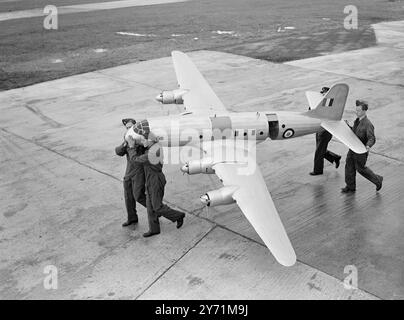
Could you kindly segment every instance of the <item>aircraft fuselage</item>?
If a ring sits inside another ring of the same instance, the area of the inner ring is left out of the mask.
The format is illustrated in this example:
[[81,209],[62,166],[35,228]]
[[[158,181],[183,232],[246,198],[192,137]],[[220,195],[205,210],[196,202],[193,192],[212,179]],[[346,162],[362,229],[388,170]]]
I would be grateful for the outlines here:
[[258,143],[267,139],[276,140],[288,139],[305,135],[317,132],[321,127],[321,120],[316,118],[310,117],[300,112],[266,111],[264,112],[248,112],[217,114],[209,116],[205,115],[186,114],[163,117],[159,117],[148,119],[150,129],[159,139],[162,146],[172,147],[177,146],[183,146],[200,141],[209,141],[223,139],[256,139]]

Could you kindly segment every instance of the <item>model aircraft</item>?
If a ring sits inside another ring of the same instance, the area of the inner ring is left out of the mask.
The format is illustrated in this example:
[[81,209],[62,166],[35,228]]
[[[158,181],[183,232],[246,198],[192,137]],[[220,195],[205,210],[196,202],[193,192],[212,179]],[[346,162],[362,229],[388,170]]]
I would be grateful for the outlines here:
[[[252,170],[242,171],[247,163],[237,156],[248,148],[237,143],[244,140],[253,141],[254,145],[263,141],[289,139],[315,133],[323,128],[328,131],[356,153],[366,153],[366,148],[342,119],[349,88],[347,84],[335,84],[325,95],[315,92],[306,92],[310,110],[302,112],[268,111],[248,112],[229,112],[222,103],[207,82],[187,55],[178,51],[172,51],[172,57],[179,88],[171,91],[164,91],[155,98],[163,104],[171,103],[184,105],[185,112],[180,114],[143,120],[143,125],[149,126],[150,131],[163,147],[175,147],[192,146],[202,150],[201,158],[189,161],[181,168],[182,172],[189,174],[216,174],[224,185],[221,189],[206,192],[200,198],[203,203],[208,206],[224,205],[236,202],[243,213],[278,262],[285,266],[293,266],[296,261],[296,255],[280,218],[259,168],[256,164]],[[232,156],[225,158],[218,149],[236,149]],[[136,139],[136,134],[131,128],[126,137]]]

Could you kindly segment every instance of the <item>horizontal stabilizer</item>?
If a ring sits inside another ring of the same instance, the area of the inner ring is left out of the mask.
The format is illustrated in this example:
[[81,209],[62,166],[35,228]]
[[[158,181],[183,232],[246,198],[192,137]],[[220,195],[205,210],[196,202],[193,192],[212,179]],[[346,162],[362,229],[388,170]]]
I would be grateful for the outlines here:
[[363,144],[346,123],[342,120],[336,121],[328,120],[324,120],[320,123],[322,127],[329,132],[343,143],[350,149],[354,152],[360,154],[367,152],[366,148]]
[[321,93],[314,91],[306,91],[306,94],[305,92],[309,105],[310,109],[315,109],[319,103],[320,103],[323,98],[323,96]]

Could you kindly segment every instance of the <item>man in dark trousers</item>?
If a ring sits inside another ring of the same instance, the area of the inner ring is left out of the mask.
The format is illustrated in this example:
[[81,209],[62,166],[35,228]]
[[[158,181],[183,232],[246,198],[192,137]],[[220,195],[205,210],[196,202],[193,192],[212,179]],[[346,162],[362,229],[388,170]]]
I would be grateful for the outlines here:
[[349,150],[346,158],[345,173],[345,180],[346,186],[340,190],[343,193],[351,193],[356,191],[356,171],[376,185],[376,191],[379,191],[382,187],[383,177],[376,174],[365,165],[369,154],[369,149],[375,144],[376,140],[374,133],[374,126],[366,116],[366,112],[368,109],[368,104],[365,102],[360,100],[356,100],[356,111],[357,117],[352,128],[353,131],[367,148],[367,152],[363,154],[357,154],[350,150]]
[[[136,207],[136,201],[145,207],[146,207],[145,182],[145,176],[142,164],[131,162],[129,158],[128,148],[129,150],[128,142],[124,141],[121,145],[115,148],[116,154],[120,156],[126,156],[127,160],[127,165],[125,175],[123,181],[125,203],[128,217],[126,222],[121,225],[125,227],[138,222],[138,219]],[[128,131],[136,122],[134,119],[129,118],[121,120],[122,122]],[[133,147],[133,152],[139,155],[144,153],[145,147],[138,145]]]
[[[162,216],[177,224],[177,228],[180,228],[183,224],[185,213],[175,210],[163,203],[164,191],[166,183],[165,175],[162,171],[163,165],[163,151],[158,143],[156,138],[150,132],[147,120],[143,120],[133,128],[135,133],[139,135],[140,141],[146,149],[145,153],[142,155],[137,155],[135,151],[131,148],[128,150],[130,159],[131,162],[143,164],[146,181],[146,198],[149,227],[149,231],[143,234],[144,237],[149,237],[160,233],[159,217]],[[133,141],[128,143],[133,146]]]
[[[326,129],[322,129],[316,133],[316,149],[314,157],[314,168],[310,175],[322,175],[324,166],[324,159],[328,160],[331,163],[335,163],[335,168],[339,168],[341,156],[334,153],[328,150],[327,149],[329,143],[332,138],[332,134],[325,130]],[[329,87],[323,87],[320,93],[324,95],[329,91]]]

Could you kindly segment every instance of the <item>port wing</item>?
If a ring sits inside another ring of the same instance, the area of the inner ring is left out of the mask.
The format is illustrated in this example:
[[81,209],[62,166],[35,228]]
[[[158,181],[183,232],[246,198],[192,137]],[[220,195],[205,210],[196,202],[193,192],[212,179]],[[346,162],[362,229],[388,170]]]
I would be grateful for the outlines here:
[[228,112],[220,100],[202,75],[191,60],[185,53],[178,51],[172,51],[172,58],[178,83],[180,88],[188,92],[183,95],[184,105],[185,109],[193,113],[218,113],[222,114]]

